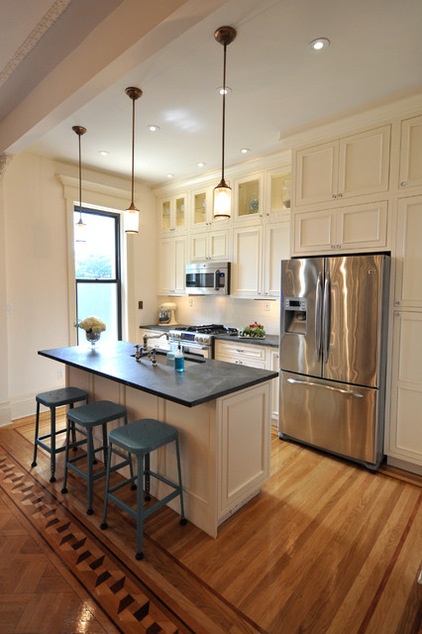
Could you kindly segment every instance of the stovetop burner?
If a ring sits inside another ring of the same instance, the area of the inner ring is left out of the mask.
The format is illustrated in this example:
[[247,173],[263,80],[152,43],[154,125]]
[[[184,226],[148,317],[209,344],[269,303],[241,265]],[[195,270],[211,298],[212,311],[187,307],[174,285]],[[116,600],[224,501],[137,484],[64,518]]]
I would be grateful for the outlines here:
[[175,330],[185,332],[192,332],[206,334],[230,334],[232,333],[237,334],[237,329],[218,324],[207,324],[209,325],[189,326],[180,326],[173,329]]

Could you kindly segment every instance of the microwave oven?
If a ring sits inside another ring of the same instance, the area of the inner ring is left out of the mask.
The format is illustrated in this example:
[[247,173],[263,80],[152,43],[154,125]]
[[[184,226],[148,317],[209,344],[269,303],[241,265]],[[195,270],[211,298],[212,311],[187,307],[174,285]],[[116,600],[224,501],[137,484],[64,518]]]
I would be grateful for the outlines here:
[[191,263],[186,265],[185,285],[187,294],[192,295],[228,295],[230,292],[230,262],[220,262],[208,261],[206,262],[199,262]]

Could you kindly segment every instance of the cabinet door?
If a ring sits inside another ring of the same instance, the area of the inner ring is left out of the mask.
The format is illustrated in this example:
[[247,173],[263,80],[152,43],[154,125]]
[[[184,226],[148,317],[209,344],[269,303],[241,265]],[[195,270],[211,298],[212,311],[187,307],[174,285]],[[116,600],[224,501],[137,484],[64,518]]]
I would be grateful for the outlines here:
[[160,224],[161,231],[164,233],[171,232],[178,232],[185,231],[186,225],[186,194],[179,194],[162,200],[159,202]]
[[207,259],[208,252],[207,247],[208,234],[204,232],[202,233],[192,233],[190,236],[191,261],[203,261]]
[[335,196],[336,192],[338,176],[338,142],[332,142],[297,151],[295,155],[295,206],[330,201]]
[[359,195],[365,195],[387,191],[389,184],[390,131],[390,125],[350,136],[340,140],[339,151],[339,179],[337,197],[349,197]]
[[356,250],[377,249],[385,247],[387,240],[387,201],[368,204],[358,205],[343,208],[338,214],[337,231],[337,242],[336,247],[344,249]]
[[259,291],[259,295],[279,298],[280,294],[280,263],[282,259],[288,259],[290,256],[290,222],[270,223],[265,225],[264,231],[263,268],[263,288]]
[[256,225],[245,227],[236,227],[233,232],[233,264],[231,274],[231,295],[239,297],[255,297],[261,284],[261,243],[262,229],[261,225]]
[[236,180],[235,183],[234,215],[235,221],[249,222],[256,222],[258,217],[263,214],[262,205],[263,178],[262,173],[245,178]]
[[392,358],[393,362],[392,373],[390,425],[386,435],[386,451],[387,455],[419,466],[419,472],[422,473],[422,437],[420,419],[422,408],[422,317],[421,313],[401,312],[396,312],[394,316],[393,331],[393,351]]
[[291,168],[285,168],[270,171],[266,173],[264,200],[264,214],[268,217],[278,217],[281,219],[288,219],[291,206]]
[[185,276],[186,254],[186,236],[175,236],[162,239],[160,246],[159,271],[159,295],[181,295],[185,293]]
[[405,188],[422,185],[422,116],[418,116],[402,122],[401,133],[400,182],[400,188]]
[[209,259],[213,260],[217,260],[226,261],[230,260],[229,247],[229,230],[223,230],[217,231],[212,229],[208,235],[208,255]]
[[402,306],[422,308],[422,195],[399,199],[398,206],[397,245],[395,303]]
[[335,211],[331,210],[313,212],[294,212],[293,217],[294,245],[294,255],[303,254],[317,254],[329,251],[336,242],[336,218]]

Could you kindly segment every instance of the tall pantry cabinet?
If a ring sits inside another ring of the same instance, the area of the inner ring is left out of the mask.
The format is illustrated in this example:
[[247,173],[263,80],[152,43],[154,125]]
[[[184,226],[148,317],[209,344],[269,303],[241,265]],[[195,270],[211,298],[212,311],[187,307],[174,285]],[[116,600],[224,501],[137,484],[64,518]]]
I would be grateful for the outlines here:
[[393,336],[391,380],[390,424],[386,439],[388,462],[394,466],[407,468],[410,462],[414,472],[422,474],[422,298],[422,116],[408,118],[401,122],[401,134],[399,180],[399,192],[397,198],[397,225],[395,250],[396,260],[396,273],[394,295],[394,310],[392,324]]

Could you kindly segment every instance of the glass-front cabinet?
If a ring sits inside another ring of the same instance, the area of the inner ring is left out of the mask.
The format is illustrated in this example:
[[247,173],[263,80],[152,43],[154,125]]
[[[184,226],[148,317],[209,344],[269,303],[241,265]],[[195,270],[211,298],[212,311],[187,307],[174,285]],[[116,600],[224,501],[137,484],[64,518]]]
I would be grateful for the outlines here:
[[247,222],[256,220],[263,213],[262,206],[263,182],[263,174],[257,174],[243,179],[239,179],[235,181],[234,205],[234,217],[235,221]]
[[170,232],[184,232],[186,229],[186,194],[180,194],[160,200],[160,209],[161,231],[165,233]]
[[267,174],[267,193],[265,211],[267,215],[271,215],[280,213],[282,215],[288,214],[291,206],[291,174],[290,170],[275,170],[277,171],[272,171]]

